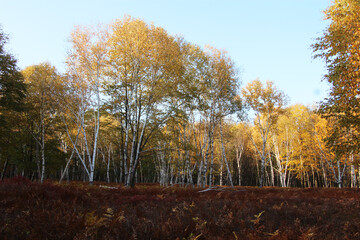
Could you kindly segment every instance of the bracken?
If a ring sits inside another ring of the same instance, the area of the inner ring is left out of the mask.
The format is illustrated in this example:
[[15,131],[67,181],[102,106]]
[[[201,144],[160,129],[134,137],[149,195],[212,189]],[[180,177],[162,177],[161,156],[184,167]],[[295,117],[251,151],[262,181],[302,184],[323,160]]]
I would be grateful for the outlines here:
[[360,221],[360,189],[315,189],[263,188],[249,187],[235,188],[231,191],[211,191],[199,192],[204,189],[163,188],[151,185],[140,185],[132,189],[112,185],[112,188],[105,188],[98,185],[91,186],[78,182],[61,185],[49,183],[42,184],[19,178],[0,182],[0,239],[359,239]]

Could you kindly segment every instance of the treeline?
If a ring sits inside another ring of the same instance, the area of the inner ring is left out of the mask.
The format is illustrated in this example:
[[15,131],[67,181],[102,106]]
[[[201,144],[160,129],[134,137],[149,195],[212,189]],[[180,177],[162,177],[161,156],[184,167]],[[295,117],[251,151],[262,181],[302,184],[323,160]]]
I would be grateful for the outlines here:
[[[2,179],[20,175],[41,182],[46,179],[61,180],[105,181],[122,183],[132,187],[138,182],[158,182],[162,185],[179,184],[184,186],[245,185],[299,187],[360,186],[359,156],[356,151],[346,151],[331,147],[329,141],[338,122],[334,117],[324,119],[317,111],[301,105],[287,106],[287,97],[270,82],[263,84],[257,79],[240,89],[238,72],[233,62],[226,52],[210,47],[202,48],[176,36],[169,35],[164,29],[130,17],[99,27],[76,27],[70,36],[71,48],[66,61],[67,69],[65,73],[60,73],[49,63],[42,63],[19,70],[14,59],[4,48],[6,37],[2,32],[0,42],[1,69],[0,118],[0,163]],[[356,129],[347,132],[349,140]],[[252,117],[253,122],[244,120]]]

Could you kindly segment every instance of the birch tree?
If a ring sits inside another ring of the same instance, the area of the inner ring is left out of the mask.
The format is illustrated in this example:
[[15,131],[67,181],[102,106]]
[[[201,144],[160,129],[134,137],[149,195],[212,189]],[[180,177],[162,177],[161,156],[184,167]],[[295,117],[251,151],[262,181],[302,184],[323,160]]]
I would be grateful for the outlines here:
[[[69,52],[67,62],[68,70],[66,83],[69,95],[74,95],[76,101],[68,104],[67,106],[61,106],[63,109],[63,120],[65,124],[67,134],[70,139],[72,147],[75,151],[83,166],[89,179],[89,183],[92,184],[94,180],[95,163],[97,154],[98,140],[100,125],[100,113],[101,101],[100,97],[101,83],[104,79],[103,71],[105,66],[106,54],[106,49],[107,31],[106,27],[90,28],[78,26],[72,33],[70,40],[72,47]],[[65,121],[69,119],[76,124],[77,132],[76,139],[72,139],[73,137],[68,130],[69,124]],[[85,151],[85,155],[81,154],[76,143],[79,136],[81,137],[84,144]],[[92,132],[92,137],[88,134]]]
[[171,36],[162,28],[147,24],[142,20],[126,17],[122,20],[116,20],[111,26],[111,33],[108,41],[109,49],[109,57],[108,61],[109,69],[108,73],[110,90],[117,110],[122,115],[121,120],[123,127],[125,138],[123,148],[123,156],[125,172],[125,182],[126,186],[134,187],[135,182],[135,176],[140,159],[140,154],[153,131],[155,129],[162,125],[172,112],[172,107],[169,103],[172,94],[176,92],[177,88],[177,82],[181,65],[181,58],[179,46],[175,38]]
[[[345,154],[356,153],[360,151],[360,99],[360,63],[359,59],[360,55],[360,43],[359,39],[360,33],[360,2],[357,0],[335,0],[324,12],[325,18],[330,23],[322,34],[312,46],[315,58],[320,58],[324,60],[328,71],[324,78],[331,85],[329,97],[324,100],[320,105],[320,111],[323,117],[332,118],[336,118],[338,127],[342,127],[347,132],[352,131],[352,142],[356,144],[350,144],[341,150]],[[331,144],[337,144],[342,136],[338,136],[339,131],[334,131],[327,140]]]
[[276,127],[272,133],[271,140],[272,151],[275,158],[276,166],[276,172],[278,173],[281,187],[288,187],[288,184],[290,166],[294,159],[294,147],[303,147],[299,145],[295,145],[296,138],[298,137],[298,130],[302,128],[300,126],[296,126],[298,122],[296,120],[291,114],[291,111],[288,111],[286,115],[283,115],[279,117]]
[[346,172],[345,171],[349,163],[349,156],[344,155],[332,150],[334,150],[329,146],[327,141],[326,143],[326,138],[330,135],[331,130],[337,127],[333,125],[336,124],[336,120],[334,121],[328,121],[319,117],[321,116],[314,116],[312,124],[313,124],[313,132],[316,143],[319,150],[320,159],[322,160],[329,169],[335,181],[340,189],[343,185],[343,178]]
[[32,107],[32,111],[28,112],[30,121],[34,124],[34,130],[29,130],[36,143],[40,148],[40,153],[41,157],[37,159],[38,175],[41,183],[43,182],[45,177],[45,168],[46,162],[45,149],[46,135],[48,135],[51,127],[53,127],[55,116],[55,105],[53,104],[54,100],[52,93],[56,90],[59,76],[55,68],[48,63],[44,63],[42,64],[30,66],[22,71],[25,81],[28,85],[28,90],[26,100]]
[[[217,126],[219,125],[220,136],[222,133],[222,123],[225,117],[239,109],[240,105],[239,99],[237,96],[237,92],[239,85],[238,73],[232,60],[225,51],[221,51],[209,46],[207,48],[208,70],[204,77],[205,94],[203,94],[204,102],[203,114],[208,120],[209,127],[208,128],[208,136],[210,151],[210,155],[211,159],[209,171],[209,188],[211,185],[213,180],[214,160],[214,133]],[[222,155],[226,165],[230,184],[233,186],[232,177],[225,151],[224,143],[223,143],[221,135],[221,143]]]
[[231,131],[233,136],[231,140],[233,143],[233,147],[235,150],[235,155],[238,173],[238,185],[241,186],[242,184],[242,160],[245,150],[246,152],[247,145],[249,141],[249,136],[250,132],[249,129],[251,128],[249,124],[244,123],[240,123],[238,124],[233,124],[231,127]]
[[258,130],[260,134],[261,138],[261,143],[259,147],[252,138],[252,141],[260,158],[261,163],[260,166],[260,175],[259,184],[261,188],[264,184],[265,170],[267,151],[266,151],[271,129],[274,127],[277,120],[280,114],[282,114],[284,105],[286,104],[286,97],[284,93],[280,91],[274,86],[272,82],[268,81],[264,86],[258,78],[252,82],[247,84],[247,86],[242,90],[242,94],[244,98],[246,104],[253,110],[255,115],[254,124]]

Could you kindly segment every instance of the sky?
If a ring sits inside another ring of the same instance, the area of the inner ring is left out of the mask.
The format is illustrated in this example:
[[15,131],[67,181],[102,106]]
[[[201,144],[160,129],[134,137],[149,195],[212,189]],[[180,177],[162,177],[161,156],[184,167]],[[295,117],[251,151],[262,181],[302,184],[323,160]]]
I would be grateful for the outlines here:
[[326,71],[325,64],[319,59],[314,60],[311,45],[317,37],[321,36],[329,23],[323,20],[323,11],[331,4],[331,0],[149,0],[0,0],[0,24],[3,30],[10,38],[6,48],[18,59],[18,66],[22,69],[30,65],[48,62],[55,66],[59,71],[64,71],[66,55],[70,46],[68,40],[71,32],[76,25],[92,26],[101,23],[109,23],[115,19],[122,19],[126,14],[164,28],[170,35],[179,35],[189,42],[201,46],[209,45],[222,50],[226,50],[240,72],[241,88],[258,77],[263,82],[272,81],[278,89],[287,94],[290,100],[289,104],[303,104],[309,106],[313,106],[328,95],[328,84],[322,80]]

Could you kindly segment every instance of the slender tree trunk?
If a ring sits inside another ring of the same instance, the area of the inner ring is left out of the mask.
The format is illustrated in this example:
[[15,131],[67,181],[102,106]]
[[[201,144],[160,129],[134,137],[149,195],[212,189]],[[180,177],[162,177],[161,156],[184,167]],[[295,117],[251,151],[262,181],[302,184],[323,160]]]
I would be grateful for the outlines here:
[[95,92],[96,90],[96,104],[95,121],[94,132],[95,130],[94,139],[94,143],[92,157],[90,161],[90,168],[91,170],[89,178],[89,184],[92,185],[94,180],[94,176],[95,164],[97,153],[97,145],[99,133],[100,125],[100,99],[99,78],[99,70],[97,70],[96,83],[95,81],[96,86],[94,87],[96,87]]
[[238,170],[238,185],[241,186],[241,159],[244,147],[244,142],[242,142],[239,147],[238,145],[236,148],[236,158]]
[[135,169],[136,162],[135,164],[136,152],[136,145],[139,144],[137,141],[138,134],[137,133],[140,126],[141,112],[141,108],[138,103],[139,102],[137,90],[137,86],[135,86],[135,100],[134,98],[135,106],[135,115],[133,120],[134,122],[133,129],[133,133],[131,149],[130,158],[129,168],[128,177],[126,180],[126,186],[129,187],[133,187],[135,184],[135,174],[136,168]]
[[143,173],[143,169],[141,163],[141,161],[139,161],[139,170],[140,174],[138,175],[140,175],[139,180],[139,182],[142,182],[143,184],[144,180]]
[[220,177],[219,175],[220,179],[220,186],[224,185],[223,184],[223,158],[221,158],[220,165]]
[[123,172],[125,171],[123,165],[121,165],[125,163],[120,164],[122,163],[120,163],[119,174],[119,183],[123,183],[124,181],[123,182],[123,177],[124,173]]
[[288,154],[287,152],[287,157],[285,169],[280,159],[280,154],[278,145],[276,140],[274,136],[273,139],[273,143],[275,159],[276,160],[279,176],[280,182],[280,186],[282,187],[286,187],[286,172],[288,161]]
[[[129,177],[129,173],[130,169],[128,171],[128,164],[127,166],[128,158],[128,151],[129,133],[129,129],[130,127],[128,123],[128,120],[126,120],[125,125],[125,135],[124,152],[124,169],[125,179],[124,181],[126,185]],[[128,118],[128,116],[125,116],[125,118]],[[131,167],[131,162],[129,164]]]
[[256,151],[260,157],[260,168],[259,170],[259,165],[257,161],[257,169],[259,186],[260,188],[263,187],[265,179],[265,156],[266,140],[264,136],[262,136],[262,150],[260,151],[257,146],[252,136],[250,138],[252,142],[254,147],[255,147]]
[[209,141],[207,146],[205,155],[203,156],[205,157],[204,162],[204,166],[202,170],[202,174],[203,178],[202,187],[206,187],[207,183],[207,169],[209,153],[209,149],[211,144],[211,136],[209,136]]
[[[141,133],[139,139],[135,145],[135,142],[133,141],[134,153],[131,154],[131,161],[130,168],[129,177],[126,184],[128,187],[132,187],[136,186],[134,180],[137,169],[137,167],[139,163],[140,156],[141,146],[142,145],[145,133],[145,130],[147,126],[150,111],[151,107],[149,102],[146,110],[145,119],[143,124]],[[140,114],[141,108],[139,108],[139,114],[137,122],[140,126]],[[136,137],[136,134],[134,134],[134,137]],[[132,161],[132,158],[136,158],[134,159]]]
[[59,185],[61,183],[64,177],[66,172],[69,172],[66,170],[68,170],[70,162],[71,162],[74,152],[74,150],[73,148],[71,155],[68,160],[63,173],[62,174],[59,181]]
[[211,141],[210,146],[211,160],[209,172],[209,187],[211,187],[213,183],[213,173],[214,157],[214,126],[213,124],[215,123],[212,123],[211,130],[211,139],[210,137]]
[[265,168],[265,173],[263,186],[270,186],[270,181],[269,174],[268,170],[267,172]]
[[324,179],[324,183],[325,187],[329,187],[327,180],[327,177],[326,170],[322,161],[322,158],[321,160],[321,164],[323,179]]
[[41,174],[42,176],[41,172],[40,151],[41,153],[40,148],[40,144],[38,139],[36,139],[35,144],[35,153],[37,168],[37,179],[41,181]]
[[227,169],[228,180],[229,180],[232,187],[234,186],[233,183],[232,179],[232,175],[230,169],[226,156],[226,154],[223,140],[222,123],[220,120],[220,135],[222,150],[223,156]]
[[262,154],[261,159],[260,172],[259,187],[263,187],[264,186],[265,170],[265,156],[266,155]]
[[42,164],[41,177],[41,181],[39,182],[43,183],[45,175],[45,133],[44,114],[44,110],[42,106],[41,115],[41,147],[41,154]]
[[[85,128],[83,124],[82,117],[83,116],[80,116],[80,124],[78,125],[76,141],[74,142],[69,132],[68,126],[64,117],[62,116],[61,116],[63,123],[64,123],[66,132],[69,139],[79,159],[83,166],[84,170],[89,177],[90,174],[85,162],[86,160],[85,150],[84,148],[86,147],[82,147],[82,154],[79,152],[78,147],[76,144],[79,134],[82,130],[83,126]],[[81,112],[80,115],[84,115],[83,114],[82,111],[79,112]]]
[[260,172],[259,165],[259,161],[257,158],[255,162],[256,162],[256,176],[257,174],[256,181],[256,185],[260,185],[258,186],[262,185],[260,183]]
[[199,187],[201,186],[201,182],[203,169],[203,158],[201,158],[198,170],[197,182],[197,186]]
[[286,187],[290,187],[290,186],[291,172],[289,171],[287,178],[287,180]]
[[[82,130],[84,138],[84,154],[83,158],[85,162],[86,160],[84,159],[88,159],[89,167],[90,171],[88,172],[88,176],[89,184],[92,185],[93,181],[94,171],[94,167],[92,163],[92,158],[90,152],[89,145],[88,145],[86,129],[85,122],[85,113],[83,109],[82,108],[81,115],[81,122]],[[84,165],[86,165],[85,163],[84,161]],[[94,146],[95,148],[95,143]]]
[[123,157],[124,175],[124,183],[126,184],[128,180],[129,176],[128,168],[127,164],[128,158],[128,150],[129,132],[130,125],[129,122],[129,116],[127,92],[127,87],[126,90],[126,94],[125,113],[125,139],[123,153]]
[[268,160],[270,164],[270,172],[271,182],[271,186],[275,186],[275,182],[274,169],[271,157],[270,151],[268,151]]
[[108,158],[106,172],[107,178],[107,182],[110,183],[110,176],[109,172],[111,159],[111,144],[108,149]]
[[342,188],[342,177],[341,170],[340,159],[338,159],[337,164],[338,174],[337,178],[338,188]]
[[173,161],[172,157],[170,155],[169,160],[169,173],[170,177],[169,182],[170,185],[173,185],[174,172]]
[[159,150],[157,154],[159,160],[160,170],[159,168],[160,176],[160,186],[165,186],[167,184],[166,180],[166,176],[167,170],[165,158],[165,143],[164,145],[164,150]]
[[69,172],[69,168],[67,168],[66,171],[66,178],[68,184],[70,180]]
[[316,186],[315,181],[315,175],[313,165],[311,165],[312,180],[312,187],[315,187]]
[[353,161],[354,163],[354,158],[353,153],[351,153],[350,158],[351,165],[350,169],[351,173],[350,172],[351,176],[351,186],[352,188],[356,187],[356,180],[355,167]]
[[192,184],[193,180],[192,181],[191,171],[189,151],[187,147],[187,143],[186,128],[186,123],[184,123],[183,126],[183,132],[184,130],[183,139],[183,145],[185,157],[185,162],[184,175],[186,172],[186,186],[190,184]]
[[6,157],[6,158],[2,172],[1,176],[1,180],[3,180],[5,175],[8,164],[8,157]]
[[[204,171],[203,169],[206,156],[207,152],[208,152],[208,148],[206,146],[208,141],[207,140],[207,136],[205,128],[204,130],[204,135],[202,144],[200,139],[199,142],[199,149],[200,147],[199,154],[200,162],[198,172],[197,186],[199,187],[202,186],[203,172]],[[196,140],[196,137],[194,133],[194,137]],[[201,139],[201,136],[198,138]],[[200,133],[201,133],[200,129],[199,132]],[[206,174],[206,171],[205,172]]]
[[187,150],[185,154],[186,156],[187,161],[185,162],[187,162],[186,166],[187,178],[187,185],[193,185],[193,183],[192,172],[193,172],[191,168],[191,163],[189,154],[189,150]]

